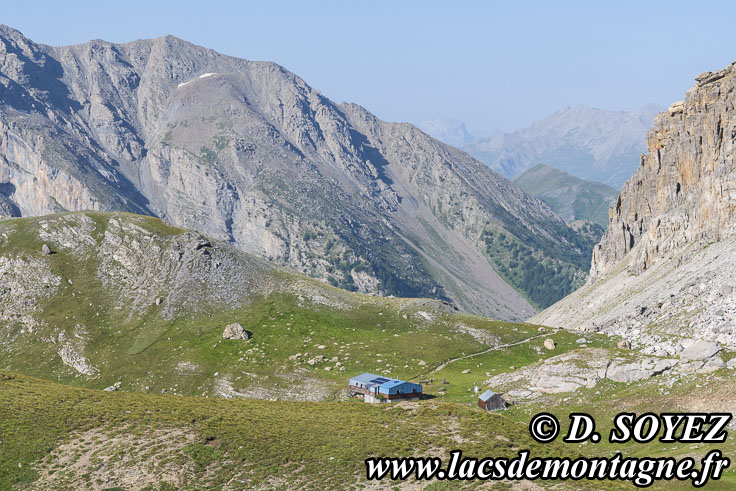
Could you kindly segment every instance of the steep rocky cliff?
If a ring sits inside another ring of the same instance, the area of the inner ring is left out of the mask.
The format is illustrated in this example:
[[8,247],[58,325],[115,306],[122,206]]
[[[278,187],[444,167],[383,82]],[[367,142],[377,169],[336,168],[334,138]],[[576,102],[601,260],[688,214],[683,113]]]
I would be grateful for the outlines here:
[[594,251],[591,270],[591,280],[603,274],[625,257],[635,275],[684,245],[698,241],[717,240],[730,234],[733,230],[736,207],[736,176],[734,164],[734,147],[736,143],[736,116],[734,112],[736,73],[733,64],[717,73],[706,72],[696,77],[697,85],[688,91],[684,102],[677,102],[656,118],[654,126],[647,136],[648,155],[643,156],[637,172],[623,187],[616,205],[611,208],[609,227],[601,241]]
[[649,346],[649,351],[672,353],[682,348],[681,338],[706,338],[736,345],[736,282],[732,276],[736,266],[736,167],[734,160],[736,141],[736,63],[722,70],[703,73],[696,78],[696,86],[688,91],[684,101],[672,104],[669,110],[658,115],[647,139],[649,154],[642,156],[637,172],[623,187],[616,203],[609,211],[609,226],[600,243],[594,249],[588,285],[533,318],[540,323],[613,332],[630,337]]
[[[419,296],[449,299],[467,311],[511,319],[527,318],[536,306],[545,306],[582,282],[591,243],[568,227],[546,206],[466,154],[432,139],[411,125],[385,123],[355,104],[337,105],[277,64],[231,58],[170,36],[118,45],[98,40],[76,46],[56,47],[37,45],[12,29],[0,26],[0,215],[25,216],[68,210],[120,210],[159,216],[174,224],[196,230],[345,289],[386,295]],[[489,237],[502,236],[533,260],[548,286],[533,289],[513,260],[489,245]]]

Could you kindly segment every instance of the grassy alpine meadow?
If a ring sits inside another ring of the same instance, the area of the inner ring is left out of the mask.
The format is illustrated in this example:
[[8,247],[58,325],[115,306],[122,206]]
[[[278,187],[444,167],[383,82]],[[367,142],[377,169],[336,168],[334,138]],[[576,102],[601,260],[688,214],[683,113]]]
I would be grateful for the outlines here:
[[[451,362],[428,376],[420,377],[423,381],[430,377],[430,383],[425,389],[426,393],[436,395],[444,401],[465,402],[476,400],[473,390],[476,386],[482,391],[489,387],[485,382],[493,376],[513,371],[541,360],[545,360],[579,348],[580,333],[561,330],[549,330],[539,326],[519,325],[515,328],[533,335],[520,341],[511,342],[509,346],[494,348]],[[615,340],[606,336],[586,333],[586,347],[607,348],[615,347]],[[545,339],[552,339],[556,345],[554,351],[544,347]]]
[[[451,450],[460,449],[465,457],[515,457],[520,449],[530,450],[532,457],[608,456],[620,451],[626,456],[678,456],[706,453],[706,447],[625,444],[618,447],[605,443],[573,445],[557,441],[541,445],[530,437],[527,425],[530,415],[543,410],[557,414],[566,432],[565,417],[571,411],[590,411],[600,423],[620,409],[643,411],[664,402],[658,398],[642,396],[652,388],[621,394],[621,408],[610,399],[616,387],[601,387],[600,394],[582,393],[573,406],[550,400],[547,404],[518,406],[502,413],[487,413],[470,404],[441,402],[437,399],[389,405],[374,405],[357,402],[324,402],[232,400],[184,396],[98,391],[68,386],[0,370],[0,489],[144,489],[148,490],[205,489],[360,489],[366,486],[364,459],[371,457],[441,457],[446,464]],[[508,482],[418,482],[381,482],[381,487],[425,486],[429,489],[515,489],[519,486]],[[521,485],[558,489],[634,489],[633,484],[583,481],[556,482],[538,481]],[[705,489],[731,489],[735,481],[733,472],[727,472],[720,481],[709,482]],[[673,482],[653,484],[652,489],[687,489],[690,484]],[[733,446],[722,447],[726,455],[732,454]]]
[[[352,402],[306,402],[215,399],[168,395],[152,395],[121,392],[109,393],[61,385],[22,375],[0,371],[0,489],[49,487],[64,489],[129,487],[151,489],[290,488],[333,489],[365,485],[365,459],[374,456],[446,456],[450,450],[460,448],[467,456],[514,456],[522,447],[539,456],[574,455],[558,444],[542,445],[531,439],[525,426],[498,414],[488,414],[470,406],[430,401],[420,404],[374,405]],[[87,462],[87,466],[74,466],[74,462]]]
[[[617,338],[465,315],[440,300],[375,297],[344,291],[278,268],[195,233],[171,227],[156,219],[119,213],[75,213],[0,222],[0,277],[3,281],[0,316],[0,489],[329,489],[366,487],[366,457],[442,457],[446,463],[451,450],[460,449],[466,457],[514,457],[528,449],[533,457],[611,456],[617,451],[627,456],[702,456],[712,447],[677,444],[590,444],[538,443],[529,434],[528,424],[534,413],[555,413],[566,432],[569,412],[588,412],[596,418],[605,436],[617,412],[703,411],[698,393],[712,401],[731,401],[732,372],[724,368],[712,374],[672,379],[662,375],[626,385],[601,378],[595,386],[521,402],[498,414],[480,410],[474,389],[504,391],[504,385],[489,386],[489,379],[528,368],[530,374],[563,358],[586,361],[576,354],[604,354],[628,361],[637,358],[633,351],[618,349]],[[423,384],[424,400],[374,406],[349,397],[348,379],[365,371]],[[381,487],[425,486],[435,490],[478,487],[513,488],[511,482],[406,482],[380,482]],[[533,486],[590,490],[590,482],[539,482]],[[249,333],[248,339],[227,339],[224,328],[235,323]],[[621,482],[595,483],[595,489],[632,488]],[[736,484],[733,473],[727,473],[712,489]],[[667,482],[654,488],[683,487],[687,484]],[[728,441],[722,449],[733,454],[734,446]]]
[[[90,323],[88,311],[82,306],[76,316],[73,303],[62,306],[62,301],[55,299],[44,306],[45,322],[55,329],[66,323],[70,330],[79,322],[96,327],[86,331],[88,338],[84,353],[91,365],[100,369],[94,377],[81,375],[56,357],[57,345],[38,342],[30,337],[20,338],[9,351],[0,349],[0,367],[72,385],[101,389],[121,381],[123,390],[166,392],[194,395],[213,395],[213,379],[225,376],[238,391],[254,387],[268,389],[296,384],[291,377],[315,379],[334,399],[351,376],[368,371],[411,380],[430,377],[432,370],[448,360],[486,351],[493,346],[519,342],[539,334],[538,326],[520,325],[472,317],[438,313],[430,322],[420,315],[422,306],[404,307],[398,302],[375,300],[344,311],[322,305],[303,304],[293,295],[281,294],[255,300],[246,307],[238,310],[181,315],[170,321],[152,315],[129,322],[116,312]],[[521,366],[539,359],[521,348],[481,356],[487,366],[502,369],[507,362]],[[227,340],[222,337],[223,327],[236,321],[253,335],[250,340]],[[467,378],[447,373],[449,369],[439,372],[438,377],[450,376],[453,383],[464,383]],[[488,346],[473,336],[484,335],[494,344]],[[457,366],[472,364],[473,359],[456,362]],[[568,340],[571,336],[560,332],[556,337]],[[520,353],[526,353],[514,362],[508,361]]]

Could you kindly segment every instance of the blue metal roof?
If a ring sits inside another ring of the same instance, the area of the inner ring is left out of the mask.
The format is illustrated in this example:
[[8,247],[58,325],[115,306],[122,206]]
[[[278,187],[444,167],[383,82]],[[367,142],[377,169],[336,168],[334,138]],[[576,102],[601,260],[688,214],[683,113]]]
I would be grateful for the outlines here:
[[422,385],[395,379],[394,379],[380,385],[378,389],[379,393],[388,394],[395,394],[400,392],[405,394],[416,393],[422,394]]
[[381,376],[367,372],[350,379],[350,385],[358,385],[354,382],[358,382],[362,384],[382,384],[391,380],[390,378],[383,377]]
[[350,385],[361,387],[366,390],[371,389],[375,387],[378,392],[386,394],[390,394],[395,393],[399,390],[409,393],[412,392],[422,393],[422,385],[408,382],[397,379],[393,379],[366,372],[350,379]]
[[405,382],[401,380],[395,379],[394,379],[381,384],[381,388],[384,388],[389,389],[396,386],[404,384]]
[[495,394],[496,393],[491,390],[487,390],[479,396],[479,400],[480,398],[483,402],[487,402],[490,398],[494,396]]

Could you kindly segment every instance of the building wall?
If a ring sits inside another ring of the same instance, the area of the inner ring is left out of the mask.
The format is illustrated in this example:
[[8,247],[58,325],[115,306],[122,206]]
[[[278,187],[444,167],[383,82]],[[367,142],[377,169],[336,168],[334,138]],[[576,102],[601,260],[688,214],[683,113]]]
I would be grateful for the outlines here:
[[385,395],[388,394],[396,394],[400,392],[403,394],[412,394],[415,389],[417,394],[421,394],[422,390],[421,385],[416,384],[408,382],[405,382],[399,385],[391,387],[387,390],[382,388],[384,387],[379,388],[379,392]]
[[507,405],[504,399],[500,395],[496,394],[488,400],[485,404],[479,398],[479,406],[487,410],[491,411],[498,410],[502,410],[506,409]]
[[413,394],[410,398],[405,395],[396,395],[384,396],[381,398],[377,398],[372,394],[366,393],[363,397],[364,402],[373,403],[386,403],[406,401],[415,401],[420,399],[421,394]]

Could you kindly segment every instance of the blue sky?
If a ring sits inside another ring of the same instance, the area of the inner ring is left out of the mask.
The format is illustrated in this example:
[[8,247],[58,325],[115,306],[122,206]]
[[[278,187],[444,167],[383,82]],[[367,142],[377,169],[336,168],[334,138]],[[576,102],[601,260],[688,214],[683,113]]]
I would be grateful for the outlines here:
[[279,62],[336,102],[349,101],[361,104],[385,120],[418,122],[434,118],[460,119],[473,128],[513,130],[545,116],[565,105],[584,104],[605,109],[634,109],[652,101],[664,106],[682,98],[698,73],[723,67],[736,59],[736,2],[687,2],[509,1],[505,2],[435,1],[273,1],[253,2],[128,0],[115,2],[37,1],[3,2],[0,21],[18,29],[37,42],[56,45],[77,43],[96,38],[119,42],[171,34],[233,56]]

